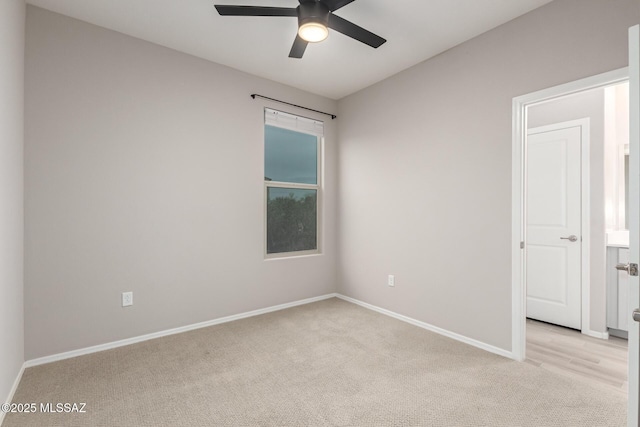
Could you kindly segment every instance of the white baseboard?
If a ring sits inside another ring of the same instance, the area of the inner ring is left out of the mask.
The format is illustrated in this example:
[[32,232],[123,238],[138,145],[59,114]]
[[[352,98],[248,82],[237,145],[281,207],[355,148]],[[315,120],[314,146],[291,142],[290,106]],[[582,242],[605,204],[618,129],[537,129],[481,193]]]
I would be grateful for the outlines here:
[[[0,401],[0,404],[5,403],[11,403],[20,382],[22,378],[24,371],[26,367],[26,363],[23,363],[19,372],[7,397],[5,401]],[[0,426],[2,425],[4,418],[6,414],[5,412],[0,410]]]
[[591,330],[582,330],[581,333],[591,337],[607,340],[609,337],[609,333],[607,332],[599,332]]
[[482,342],[432,325],[403,315],[381,308],[341,294],[336,294],[336,297],[372,310],[422,328],[461,342],[481,349],[507,358],[514,359],[514,356],[512,352]]
[[255,316],[315,302],[335,297],[338,294],[332,293],[321,296],[305,299],[233,315],[189,325],[139,336],[112,342],[70,351],[43,357],[26,361],[23,367],[31,367],[62,360],[107,350],[153,339],[193,330]]
[[378,307],[338,293],[332,293],[321,296],[305,299],[229,316],[189,325],[130,338],[56,354],[26,361],[23,366],[15,385],[15,390],[25,368],[31,367],[98,352],[116,348],[166,336],[242,319],[311,303],[331,298],[336,297],[422,328],[501,356],[514,359],[512,352],[457,334],[424,322]]

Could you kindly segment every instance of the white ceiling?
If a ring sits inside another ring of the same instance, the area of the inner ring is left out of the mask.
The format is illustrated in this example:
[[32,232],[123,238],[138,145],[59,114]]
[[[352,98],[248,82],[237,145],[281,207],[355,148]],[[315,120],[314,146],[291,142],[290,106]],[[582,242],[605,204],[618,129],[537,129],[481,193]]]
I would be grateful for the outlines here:
[[339,99],[379,81],[545,4],[552,0],[358,0],[338,10],[336,14],[387,39],[386,43],[376,50],[332,30],[328,39],[321,43],[309,45],[302,59],[287,58],[297,30],[297,18],[281,17],[222,17],[217,14],[213,4],[252,5],[295,7],[299,4],[296,0],[26,0],[31,4],[240,70],[334,99]]

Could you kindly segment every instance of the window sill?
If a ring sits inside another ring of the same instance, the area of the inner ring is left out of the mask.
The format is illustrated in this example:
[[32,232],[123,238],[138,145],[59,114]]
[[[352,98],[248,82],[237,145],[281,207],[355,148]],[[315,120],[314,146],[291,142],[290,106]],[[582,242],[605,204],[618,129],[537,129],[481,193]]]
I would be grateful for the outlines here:
[[324,254],[318,251],[302,251],[300,252],[292,252],[272,254],[265,255],[264,261],[290,260],[291,259],[305,258],[321,256]]

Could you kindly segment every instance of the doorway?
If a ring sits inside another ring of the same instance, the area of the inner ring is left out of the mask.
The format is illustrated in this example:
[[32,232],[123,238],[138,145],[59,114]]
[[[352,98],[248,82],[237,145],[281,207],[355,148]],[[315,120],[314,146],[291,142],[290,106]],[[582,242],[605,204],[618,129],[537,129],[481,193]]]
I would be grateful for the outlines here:
[[[628,80],[628,70],[625,68],[515,98],[513,102],[512,195],[512,316],[512,350],[514,359],[522,361],[525,359],[526,349],[527,281],[529,271],[527,243],[529,238],[527,202],[528,188],[527,166],[528,116],[529,109],[572,95],[591,90],[622,83]],[[588,266],[590,257],[588,244],[583,244],[580,253],[581,266],[580,303],[580,329],[584,334],[606,339],[607,334],[593,331],[589,323],[589,300],[590,290],[583,287],[589,284],[590,270]],[[589,194],[585,191],[585,186],[581,186],[581,198],[580,207],[589,206]],[[580,220],[581,224],[589,220],[589,210],[581,208],[582,216]],[[583,161],[581,175],[584,182],[584,171],[588,172],[588,162]],[[581,237],[585,237],[584,232],[588,233],[590,228],[582,225],[579,231]],[[578,234],[572,233],[564,236],[555,237],[569,237]]]

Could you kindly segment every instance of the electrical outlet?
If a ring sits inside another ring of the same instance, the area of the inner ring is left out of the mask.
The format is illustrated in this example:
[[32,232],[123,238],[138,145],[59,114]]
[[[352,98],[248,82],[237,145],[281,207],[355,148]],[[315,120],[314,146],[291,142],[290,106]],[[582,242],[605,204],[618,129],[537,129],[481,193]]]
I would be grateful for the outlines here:
[[122,306],[124,307],[133,305],[133,292],[123,292],[122,295]]
[[390,287],[394,287],[395,285],[395,279],[394,275],[388,275],[388,286]]

